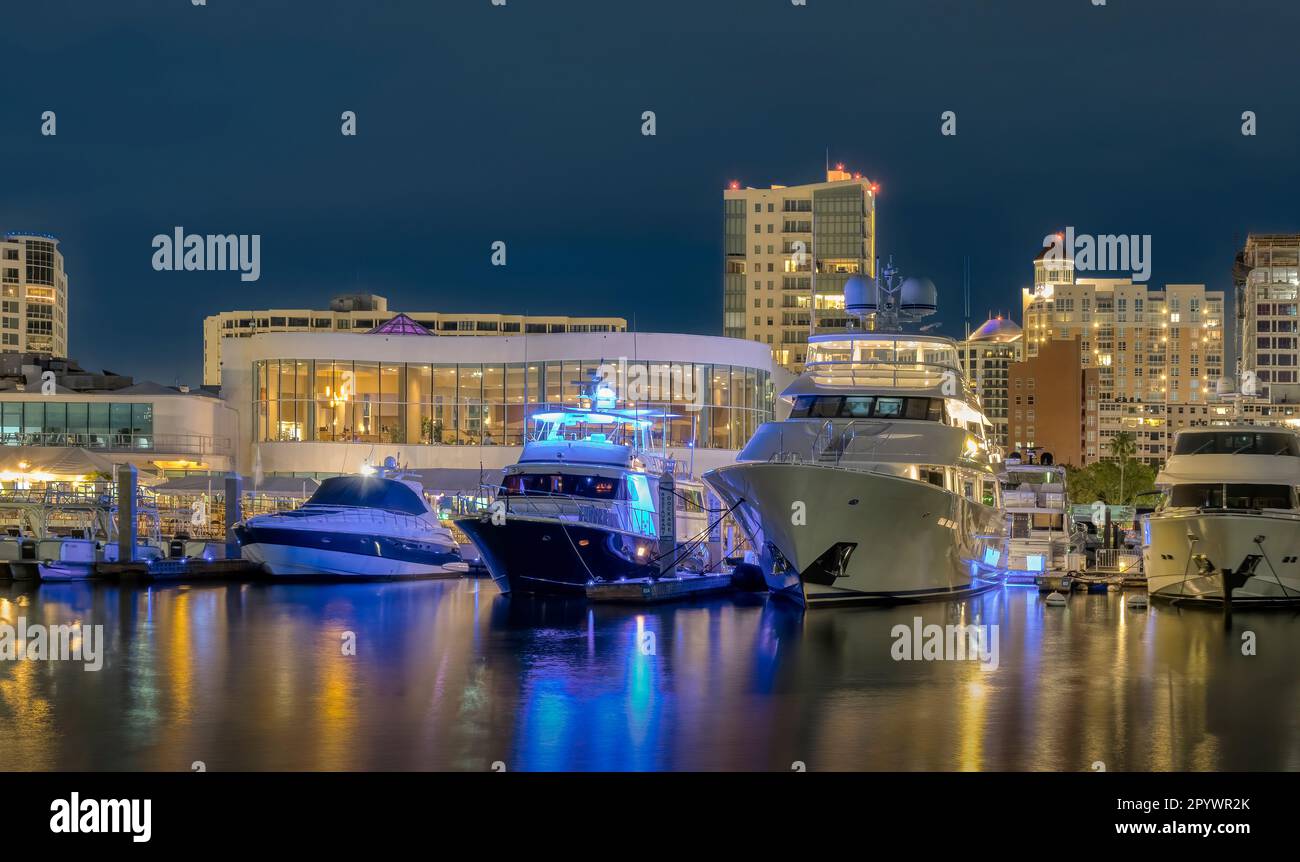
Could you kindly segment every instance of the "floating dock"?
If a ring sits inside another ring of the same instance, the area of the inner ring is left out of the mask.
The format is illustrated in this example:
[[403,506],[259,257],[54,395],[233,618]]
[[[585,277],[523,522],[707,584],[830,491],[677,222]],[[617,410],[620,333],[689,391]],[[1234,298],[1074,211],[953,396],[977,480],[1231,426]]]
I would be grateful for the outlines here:
[[685,574],[677,576],[653,579],[643,578],[588,584],[586,591],[588,599],[592,601],[633,603],[644,604],[671,601],[731,591],[733,587],[731,574],[711,574],[697,575]]
[[120,563],[102,562],[95,565],[95,577],[118,582],[194,582],[236,580],[257,580],[265,577],[257,565],[242,559],[205,560],[194,558],[165,558],[149,561],[137,561]]

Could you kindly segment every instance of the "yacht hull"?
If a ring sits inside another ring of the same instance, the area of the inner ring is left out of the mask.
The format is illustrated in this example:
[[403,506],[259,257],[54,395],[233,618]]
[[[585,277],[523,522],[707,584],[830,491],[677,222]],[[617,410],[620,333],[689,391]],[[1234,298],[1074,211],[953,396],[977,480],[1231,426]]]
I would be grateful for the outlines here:
[[735,513],[758,552],[769,587],[773,592],[808,606],[856,603],[889,603],[964,597],[998,586],[1004,578],[1001,569],[1005,527],[1002,513],[933,485],[884,474],[806,464],[755,462],[734,464],[706,473],[704,479]]
[[1179,601],[1223,602],[1222,579],[1217,575],[1202,575],[1193,555],[1204,555],[1217,568],[1237,569],[1248,555],[1261,555],[1254,575],[1232,593],[1233,602],[1270,603],[1300,603],[1300,517],[1285,514],[1188,512],[1152,515],[1145,521],[1143,558],[1149,593],[1153,596]]
[[585,595],[588,582],[655,576],[659,573],[656,566],[638,563],[634,560],[636,546],[644,546],[648,558],[657,548],[654,540],[589,525],[544,518],[510,514],[504,524],[493,524],[490,515],[458,519],[456,523],[471,539],[480,552],[482,560],[502,593],[523,592],[558,595]]
[[274,576],[288,577],[383,578],[458,577],[467,570],[455,545],[386,536],[240,525],[234,530],[241,547],[241,556]]

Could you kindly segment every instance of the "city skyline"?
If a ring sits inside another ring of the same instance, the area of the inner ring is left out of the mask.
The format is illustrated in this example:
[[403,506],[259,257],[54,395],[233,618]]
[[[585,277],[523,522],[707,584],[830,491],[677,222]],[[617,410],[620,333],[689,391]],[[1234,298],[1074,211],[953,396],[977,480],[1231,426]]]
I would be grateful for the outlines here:
[[[70,17],[32,8],[29,30],[51,34],[39,42],[3,33],[12,86],[0,109],[0,155],[12,169],[0,207],[0,228],[59,236],[69,278],[69,354],[83,363],[168,383],[201,381],[203,318],[233,308],[322,307],[336,293],[375,292],[397,309],[625,317],[637,330],[722,334],[722,191],[732,180],[746,186],[819,181],[827,160],[879,182],[877,252],[939,285],[941,333],[963,336],[962,261],[971,258],[971,326],[993,311],[1014,314],[1041,236],[1067,226],[1089,233],[1151,236],[1151,284],[1194,283],[1229,292],[1233,259],[1248,234],[1300,231],[1294,200],[1298,170],[1288,155],[1300,118],[1286,107],[1284,40],[1300,13],[1267,7],[1275,26],[1256,33],[1256,52],[1279,67],[1266,79],[1239,65],[1198,63],[1221,49],[1219,33],[1246,12],[1080,4],[1046,13],[1026,2],[985,10],[940,3],[944,14],[922,21],[901,7],[867,11],[828,3],[735,10],[691,8],[691,32],[678,32],[671,3],[647,13],[576,2],[565,14],[513,5],[410,15],[325,2],[310,17],[275,8],[258,12],[265,41],[245,43],[236,64],[223,46],[248,30],[241,12],[219,5],[154,9],[130,2]],[[232,272],[157,272],[150,240],[174,229],[262,236],[260,279],[248,283]],[[795,75],[778,59],[794,45],[816,46],[816,64]],[[340,134],[342,112],[356,112],[357,135]],[[497,240],[509,246],[507,266],[490,263]],[[1257,135],[1242,135],[1244,110],[1257,113]],[[41,135],[46,110],[57,115],[57,135]],[[642,135],[644,111],[655,112],[656,135]],[[659,45],[670,45],[679,62],[665,69]],[[953,111],[956,135],[942,135],[945,111]],[[482,131],[471,142],[455,132],[470,123]],[[843,98],[861,73],[862,99]],[[904,46],[920,42],[933,48],[919,58]],[[81,59],[75,68],[56,59],[73,50]],[[291,50],[269,37],[298,36]],[[108,27],[118,38],[88,40]],[[873,88],[873,71],[890,85]]]

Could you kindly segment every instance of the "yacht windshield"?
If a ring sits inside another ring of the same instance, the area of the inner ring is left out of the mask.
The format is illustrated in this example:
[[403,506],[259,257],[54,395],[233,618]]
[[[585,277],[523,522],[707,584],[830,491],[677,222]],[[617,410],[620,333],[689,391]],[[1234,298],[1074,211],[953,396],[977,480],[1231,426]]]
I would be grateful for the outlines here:
[[943,400],[938,398],[882,396],[797,396],[789,418],[880,418],[943,421]]
[[593,475],[582,475],[555,473],[521,473],[505,477],[501,492],[502,496],[550,495],[576,496],[600,499],[620,499],[623,484],[618,478]]
[[1201,483],[1176,485],[1170,491],[1170,505],[1176,507],[1190,507],[1206,509],[1293,509],[1292,489],[1286,485]]
[[1300,456],[1300,449],[1293,434],[1281,432],[1200,432],[1192,434],[1184,433],[1177,438],[1174,455],[1215,454],[1244,454]]
[[651,423],[647,420],[610,413],[575,411],[540,412],[532,417],[535,427],[532,439],[536,441],[555,442],[566,441],[638,446],[644,448],[648,446]]
[[399,481],[377,477],[355,476],[325,478],[305,505],[317,505],[363,507],[415,515],[423,514],[427,510],[421,499],[411,488]]

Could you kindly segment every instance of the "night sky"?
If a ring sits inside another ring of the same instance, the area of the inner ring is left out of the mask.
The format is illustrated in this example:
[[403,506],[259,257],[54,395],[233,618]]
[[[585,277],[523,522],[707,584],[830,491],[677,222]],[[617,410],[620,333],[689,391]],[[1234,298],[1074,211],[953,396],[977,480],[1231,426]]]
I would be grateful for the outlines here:
[[[394,309],[624,315],[640,329],[721,334],[721,193],[728,180],[756,186],[819,181],[826,156],[880,182],[878,250],[939,284],[945,333],[962,334],[962,258],[971,257],[974,323],[992,309],[1015,312],[1042,235],[1069,224],[1080,232],[1152,234],[1154,282],[1199,282],[1228,291],[1233,255],[1248,231],[1298,231],[1300,5],[1290,1],[1089,0],[809,0],[806,8],[778,0],[510,0],[503,9],[486,0],[210,0],[204,8],[185,0],[43,0],[0,9],[0,229],[45,232],[60,236],[70,279],[70,353],[83,363],[166,383],[200,382],[202,317],[218,310],[325,305],[335,293],[364,290],[386,295]],[[154,272],[151,239],[179,225],[196,233],[261,233],[262,280],[244,284],[235,273]],[[489,265],[494,240],[508,243],[508,267]],[[341,112],[358,113],[358,136],[340,135]],[[957,112],[957,136],[940,136],[940,114]],[[1258,136],[1240,134],[1245,109],[1258,114]],[[39,133],[45,110],[57,112],[57,137]],[[644,110],[657,112],[657,136],[640,134]]]

